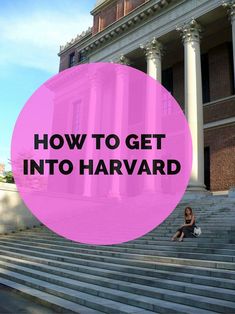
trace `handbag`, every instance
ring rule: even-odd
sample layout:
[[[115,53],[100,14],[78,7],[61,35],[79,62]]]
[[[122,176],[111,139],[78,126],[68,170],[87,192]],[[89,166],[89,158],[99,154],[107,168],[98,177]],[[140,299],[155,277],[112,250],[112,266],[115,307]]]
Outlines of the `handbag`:
[[[193,235],[197,237],[201,235],[202,232],[200,227],[195,226],[194,229]]]

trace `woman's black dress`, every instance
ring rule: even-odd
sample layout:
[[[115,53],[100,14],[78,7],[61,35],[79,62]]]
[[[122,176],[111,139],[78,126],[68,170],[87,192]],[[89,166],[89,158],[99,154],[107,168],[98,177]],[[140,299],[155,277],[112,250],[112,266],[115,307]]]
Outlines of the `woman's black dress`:
[[[183,231],[185,237],[194,237],[193,235],[194,231],[195,223],[194,221],[193,225],[189,226],[184,226],[178,229],[177,231],[181,232],[180,233],[180,234],[179,237]],[[186,224],[190,224],[191,222],[191,218],[190,220],[186,220]]]

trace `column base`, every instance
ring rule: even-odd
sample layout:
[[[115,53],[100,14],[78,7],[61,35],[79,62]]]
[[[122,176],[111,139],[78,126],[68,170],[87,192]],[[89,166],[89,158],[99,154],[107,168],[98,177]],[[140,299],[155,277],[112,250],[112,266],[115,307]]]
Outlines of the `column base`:
[[[189,184],[183,197],[182,200],[187,200],[198,199],[206,197],[212,195],[210,191],[206,190],[205,185],[195,185]]]
[[[235,187],[231,187],[229,190],[228,194],[229,198],[234,198],[235,200]]]
[[[122,198],[122,196],[119,192],[115,191],[110,191],[107,196],[109,197],[107,198],[113,198],[117,200],[121,200]]]
[[[210,192],[205,188],[207,187],[203,184],[204,185],[197,185],[189,183],[189,184],[186,191],[195,192]]]

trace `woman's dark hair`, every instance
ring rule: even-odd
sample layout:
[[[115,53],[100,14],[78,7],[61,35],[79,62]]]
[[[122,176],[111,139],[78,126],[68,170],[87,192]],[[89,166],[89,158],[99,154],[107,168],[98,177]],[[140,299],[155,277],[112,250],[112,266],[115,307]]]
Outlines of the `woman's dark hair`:
[[[186,218],[186,210],[189,209],[190,211],[190,215],[194,214],[193,213],[193,211],[191,207],[187,206],[186,208],[185,206],[184,215]]]

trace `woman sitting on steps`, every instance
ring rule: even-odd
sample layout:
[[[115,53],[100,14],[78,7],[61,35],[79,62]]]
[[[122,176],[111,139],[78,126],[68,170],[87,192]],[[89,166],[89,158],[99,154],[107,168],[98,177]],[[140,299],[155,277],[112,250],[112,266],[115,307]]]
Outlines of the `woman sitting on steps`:
[[[172,241],[175,241],[179,236],[179,242],[183,241],[183,238],[186,237],[193,237],[194,230],[195,224],[195,217],[193,213],[193,211],[191,207],[186,207],[184,211],[184,216],[185,224],[180,227],[172,238]]]

